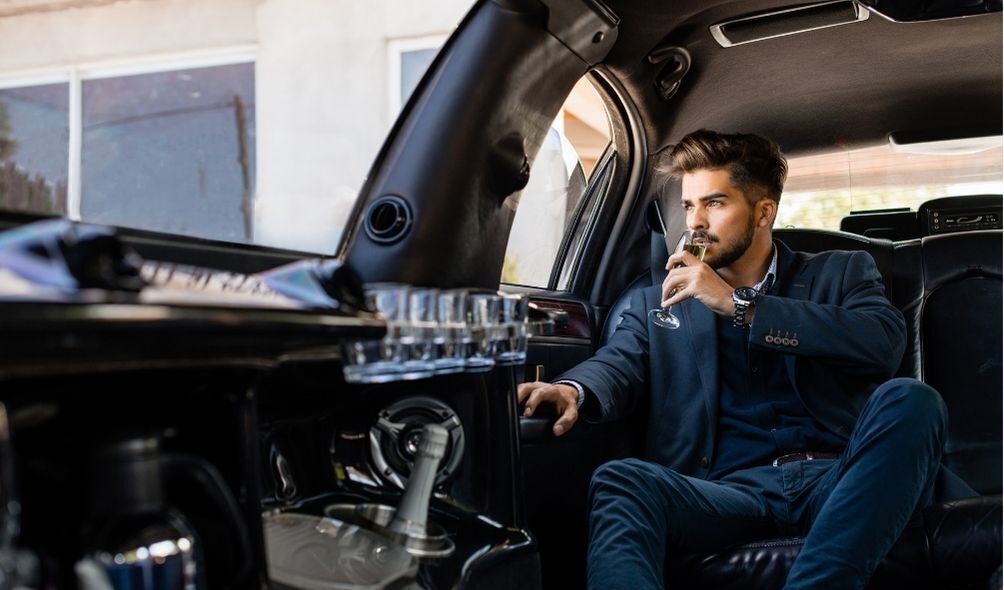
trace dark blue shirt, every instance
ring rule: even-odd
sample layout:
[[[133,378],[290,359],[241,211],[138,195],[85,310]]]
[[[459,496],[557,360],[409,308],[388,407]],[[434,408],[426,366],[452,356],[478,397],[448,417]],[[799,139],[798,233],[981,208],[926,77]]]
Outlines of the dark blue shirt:
[[[843,450],[844,440],[811,418],[788,377],[782,353],[749,348],[749,329],[734,328],[731,316],[718,316],[717,321],[718,350],[721,390],[716,447],[709,479],[718,479],[736,470],[769,464],[779,456],[803,451],[838,452]]]

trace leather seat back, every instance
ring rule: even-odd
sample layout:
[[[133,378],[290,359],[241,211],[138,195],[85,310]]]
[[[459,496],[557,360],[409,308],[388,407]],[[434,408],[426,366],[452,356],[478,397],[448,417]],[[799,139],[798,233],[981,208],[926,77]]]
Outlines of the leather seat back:
[[[869,253],[873,258],[880,273],[884,278],[887,296],[890,295],[890,279],[892,275],[894,264],[894,245],[890,240],[879,238],[870,238],[847,232],[826,230],[808,229],[776,229],[773,233],[774,238],[778,239],[793,250],[798,251],[815,253],[831,250],[861,250]]]
[[[1002,478],[1002,393],[1004,389],[1002,373],[1003,342],[1002,325],[1002,240],[1000,231],[979,231],[927,237],[921,243],[924,296],[912,319],[917,327],[923,380],[940,392],[947,404],[951,418],[949,435],[945,450],[944,463],[982,494],[1000,494]]]

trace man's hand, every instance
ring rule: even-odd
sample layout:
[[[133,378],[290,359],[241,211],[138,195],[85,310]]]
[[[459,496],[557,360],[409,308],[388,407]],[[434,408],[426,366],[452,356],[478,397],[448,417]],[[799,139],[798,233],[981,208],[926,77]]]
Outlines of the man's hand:
[[[733,288],[712,269],[689,252],[684,251],[672,255],[669,259],[666,268],[670,270],[662,286],[663,307],[675,304],[694,297],[718,315],[732,315],[736,309],[732,298]]]
[[[553,405],[560,415],[553,427],[554,436],[561,436],[571,428],[577,420],[578,416],[577,401],[578,395],[576,388],[566,384],[553,384],[545,382],[536,381],[518,385],[517,393],[519,403],[525,403],[524,416],[532,416],[538,406],[542,403]]]

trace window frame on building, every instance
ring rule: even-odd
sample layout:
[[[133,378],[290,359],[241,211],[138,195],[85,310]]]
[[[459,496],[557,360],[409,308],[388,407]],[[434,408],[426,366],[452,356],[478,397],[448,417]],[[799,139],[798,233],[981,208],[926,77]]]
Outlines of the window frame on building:
[[[387,69],[388,75],[387,114],[389,123],[395,121],[405,104],[402,98],[402,64],[404,53],[428,50],[440,50],[450,36],[446,32],[419,36],[394,38],[388,39],[387,46]]]
[[[75,221],[88,221],[81,216],[83,145],[82,111],[83,99],[82,89],[86,81],[220,66],[257,63],[257,47],[253,45],[241,45],[207,51],[178,52],[124,59],[89,62],[7,73],[0,75],[0,89],[10,89],[50,84],[67,83],[69,95],[68,115],[67,192],[65,217]]]

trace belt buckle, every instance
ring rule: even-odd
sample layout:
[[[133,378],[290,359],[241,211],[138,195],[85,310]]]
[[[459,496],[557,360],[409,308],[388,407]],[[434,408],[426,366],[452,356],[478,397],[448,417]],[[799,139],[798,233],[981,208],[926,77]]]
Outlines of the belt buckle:
[[[813,458],[811,453],[790,453],[785,455],[775,458],[772,464],[773,467],[778,467],[784,464],[792,461],[805,459],[810,460]]]

